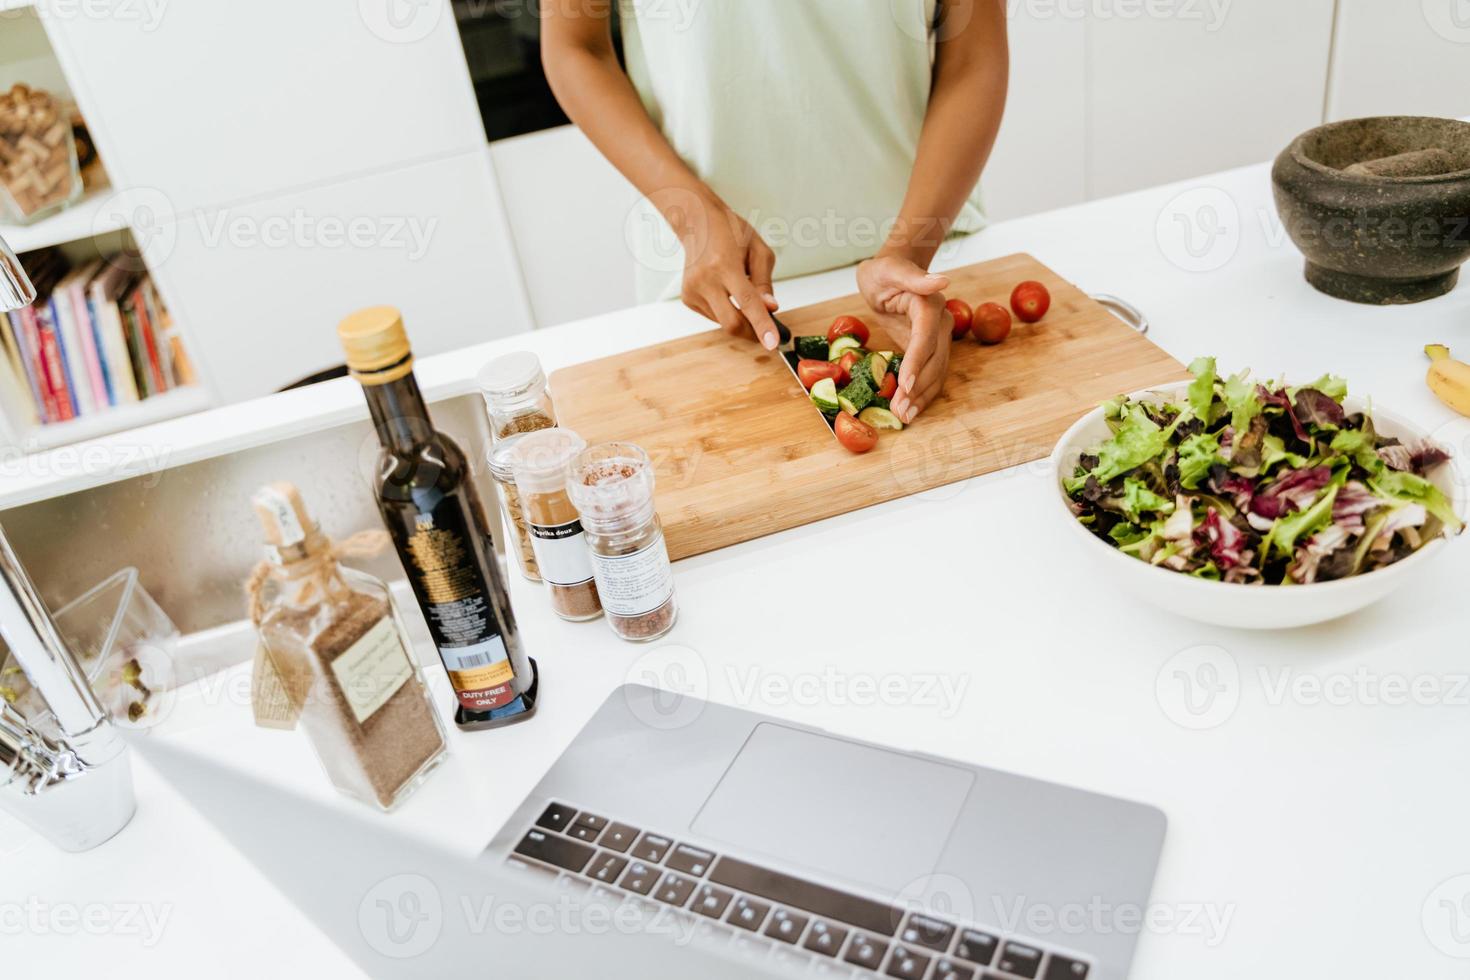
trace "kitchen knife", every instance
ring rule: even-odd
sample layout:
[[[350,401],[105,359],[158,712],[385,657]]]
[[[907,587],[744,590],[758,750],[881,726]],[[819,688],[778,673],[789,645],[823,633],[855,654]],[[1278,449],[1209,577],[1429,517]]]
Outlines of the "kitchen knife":
[[[800,359],[794,348],[794,335],[779,319],[772,315],[772,319],[777,324],[779,335],[779,344],[777,350],[801,389],[805,392],[806,388],[800,377],[797,367]],[[834,432],[835,438],[835,419],[828,416],[812,404],[812,407]]]

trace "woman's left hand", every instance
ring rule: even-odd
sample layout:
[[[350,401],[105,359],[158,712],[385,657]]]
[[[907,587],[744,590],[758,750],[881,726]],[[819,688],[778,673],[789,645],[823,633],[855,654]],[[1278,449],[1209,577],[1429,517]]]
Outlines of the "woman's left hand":
[[[941,394],[947,376],[954,320],[946,309],[943,292],[949,285],[948,277],[928,273],[914,262],[894,256],[881,255],[858,265],[857,279],[860,292],[885,329],[905,349],[896,392],[890,405],[896,416],[906,424],[910,423]]]

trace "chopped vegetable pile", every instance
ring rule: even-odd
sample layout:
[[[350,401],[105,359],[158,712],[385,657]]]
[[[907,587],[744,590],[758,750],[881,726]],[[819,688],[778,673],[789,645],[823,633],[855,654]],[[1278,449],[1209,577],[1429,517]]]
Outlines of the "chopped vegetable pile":
[[[1346,383],[1330,375],[1302,387],[1253,381],[1247,372],[1220,379],[1213,358],[1200,358],[1189,367],[1195,377],[1182,404],[1158,404],[1121,398],[1103,405],[1113,437],[1085,453],[1064,485],[1076,517],[1095,535],[1124,552],[1155,565],[1202,578],[1252,584],[1306,584],[1363,574],[1399,561],[1438,536],[1459,533],[1464,527],[1446,496],[1425,477],[1450,459],[1448,451],[1426,441],[1408,444],[1376,434],[1371,415],[1345,411]]]

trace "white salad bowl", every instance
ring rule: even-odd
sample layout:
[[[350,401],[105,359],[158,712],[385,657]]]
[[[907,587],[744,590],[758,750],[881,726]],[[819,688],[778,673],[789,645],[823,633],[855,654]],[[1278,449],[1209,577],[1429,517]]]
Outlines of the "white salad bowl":
[[[1209,624],[1246,629],[1277,629],[1299,627],[1329,621],[1363,609],[1421,577],[1450,542],[1441,536],[1397,563],[1352,578],[1302,585],[1246,585],[1202,579],[1152,565],[1124,553],[1096,537],[1081,524],[1071,510],[1063,481],[1074,472],[1081,455],[1111,437],[1101,406],[1077,421],[1060,439],[1050,459],[1057,496],[1056,514],[1068,527],[1078,549],[1089,555],[1100,578],[1116,583],[1143,600],[1184,617]],[[1461,519],[1467,517],[1467,494],[1457,458],[1437,468],[1428,478],[1450,499]],[[1428,437],[1425,431],[1374,404],[1370,412],[1377,433],[1407,442]],[[1184,402],[1188,381],[1133,394],[1132,398],[1157,404]],[[1365,399],[1349,397],[1343,403],[1350,414],[1370,409]]]

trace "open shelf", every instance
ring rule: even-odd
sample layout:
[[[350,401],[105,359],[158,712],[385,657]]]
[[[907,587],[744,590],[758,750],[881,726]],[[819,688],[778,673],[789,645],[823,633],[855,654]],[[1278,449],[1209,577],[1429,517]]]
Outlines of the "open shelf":
[[[101,188],[90,192],[65,210],[30,225],[12,225],[0,224],[0,234],[15,252],[19,253],[85,239],[126,229],[127,223],[122,215],[104,215],[103,207],[111,192],[111,188]]]
[[[18,444],[25,453],[40,452],[205,410],[211,405],[207,392],[198,385],[174,389],[138,402],[118,406],[68,421],[45,425],[32,425],[19,433]]]

